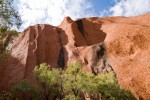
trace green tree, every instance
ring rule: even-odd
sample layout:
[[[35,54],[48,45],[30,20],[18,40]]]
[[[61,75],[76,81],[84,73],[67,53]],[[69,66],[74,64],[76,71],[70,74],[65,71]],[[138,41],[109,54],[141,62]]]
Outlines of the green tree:
[[[80,71],[81,67],[80,63],[76,62],[78,63],[68,65],[68,66],[64,74],[64,78],[62,79],[65,79],[64,88],[65,94],[65,98],[68,99],[74,99],[72,98],[77,99],[81,99],[83,96],[80,90],[81,90],[81,84],[79,84],[80,75],[81,71],[81,69]]]
[[[51,68],[50,70],[50,66],[44,63],[39,65],[35,67],[34,72],[39,84],[36,86],[38,91],[38,94],[40,94],[40,99],[45,100],[70,100],[86,100],[84,99],[88,97],[92,100],[136,100],[136,98],[132,95],[130,91],[125,90],[122,88],[120,86],[117,81],[114,73],[112,72],[104,74],[101,74],[95,75],[89,72],[86,72],[82,71],[82,69],[81,64],[77,62],[78,63],[72,64],[71,64],[64,70],[56,68]],[[21,88],[21,90],[19,93],[22,91],[29,91],[30,89],[26,88],[30,86],[19,85],[19,88]],[[35,92],[31,92],[29,93],[33,93]]]
[[[14,30],[6,30],[6,32],[2,33],[1,32],[1,27],[0,30],[0,59],[2,55],[5,55],[3,54],[8,52],[7,46],[8,47],[9,44],[13,41],[14,37],[16,37],[18,34],[18,32]]]
[[[61,99],[62,95],[62,79],[61,75],[62,71],[61,69],[52,68],[50,71],[49,67],[50,66],[44,63],[43,64],[39,64],[41,65],[35,67],[34,72],[35,75],[40,85],[41,91],[42,92],[45,99],[45,100],[49,100],[50,98],[53,99],[57,99],[55,98],[60,97]]]
[[[95,95],[98,91],[97,90],[97,85],[94,81],[95,76],[92,73],[88,72],[83,72],[82,69],[81,65],[78,61],[77,63],[72,64],[68,66],[65,72],[66,76],[64,85],[64,89],[66,93],[65,97],[66,99],[70,99],[71,100],[73,97],[76,100],[83,100],[85,98],[85,94],[91,95]]]
[[[18,12],[14,9],[13,2],[13,0],[0,0],[0,59],[4,52],[5,53],[6,53],[6,49],[8,45],[13,39],[14,37],[18,35],[18,32],[14,30],[10,29],[13,27],[11,26],[15,27],[19,28],[19,27],[22,23],[21,19]]]
[[[115,74],[112,72],[106,74],[102,74],[95,76],[95,81],[97,84],[98,93],[100,93],[100,96],[102,100],[136,100],[136,99],[129,90],[126,90],[121,87],[118,83],[116,79]]]
[[[0,27],[5,27],[7,29],[11,28],[12,26],[16,26],[18,29],[19,27],[22,23],[21,19],[18,12],[14,9],[13,2],[13,0],[0,0]]]
[[[48,65],[46,64],[42,64],[34,69],[34,72],[38,80],[42,86],[42,90],[44,91],[45,97],[47,98],[46,100],[50,99],[49,98],[53,99],[60,98],[66,100],[84,100],[87,94],[91,99],[96,100],[100,99],[105,100],[136,100],[136,98],[132,95],[130,91],[125,90],[122,88],[120,86],[117,81],[115,77],[115,74],[112,72],[104,74],[99,74],[95,76],[95,75],[89,72],[86,72],[82,71],[82,69],[81,64],[77,62],[77,63],[72,64],[68,65],[66,69],[64,70],[51,68],[53,69],[50,70]],[[52,97],[57,97],[55,98],[50,98]]]

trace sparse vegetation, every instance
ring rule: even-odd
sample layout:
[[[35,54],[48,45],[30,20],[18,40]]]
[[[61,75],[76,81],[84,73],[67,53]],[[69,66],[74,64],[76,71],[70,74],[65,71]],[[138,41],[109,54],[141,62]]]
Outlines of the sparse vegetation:
[[[22,80],[19,84],[15,85],[11,90],[12,96],[12,98],[14,98],[18,100],[39,100],[38,91],[36,86],[32,85],[26,80]]]
[[[12,98],[11,93],[3,91],[0,90],[0,100],[12,100]]]
[[[13,94],[15,93],[16,98],[18,98],[18,93],[21,94],[27,95],[28,96],[32,99],[35,100],[39,99],[46,100],[83,100],[86,98],[91,98],[91,100],[101,100],[99,99],[106,100],[136,100],[136,98],[132,95],[130,91],[125,90],[119,86],[118,82],[117,81],[113,72],[112,72],[105,74],[100,74],[95,76],[95,75],[89,72],[85,72],[81,70],[81,66],[80,63],[71,64],[64,70],[57,68],[51,68],[50,70],[50,66],[44,63],[45,64],[39,64],[41,65],[35,67],[34,72],[34,73],[39,84],[35,86],[28,85],[24,85],[27,83],[22,82],[13,87]],[[32,88],[35,87],[37,88]]]
[[[6,27],[2,26],[1,28],[0,26],[0,62],[4,59],[8,57],[9,55],[9,50],[7,48],[9,44],[13,41],[14,37],[18,36],[18,32],[15,30],[10,30]]]
[[[19,28],[22,23],[21,19],[18,12],[14,9],[13,2],[15,0],[0,0],[0,60],[4,60],[1,58],[4,58],[4,55],[9,55],[5,53],[9,53],[6,49],[9,43],[13,40],[14,36],[17,36],[18,34],[19,33],[15,30],[12,30],[12,26],[14,28]]]

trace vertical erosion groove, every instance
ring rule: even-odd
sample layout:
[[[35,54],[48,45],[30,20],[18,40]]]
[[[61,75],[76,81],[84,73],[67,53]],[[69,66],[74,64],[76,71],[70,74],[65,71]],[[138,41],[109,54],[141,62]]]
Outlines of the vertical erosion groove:
[[[58,63],[57,61],[59,68],[60,66],[63,70],[65,66],[65,62],[64,58],[65,60],[64,53],[64,49],[61,38],[61,30],[59,29],[57,30],[58,38],[60,45],[61,48],[59,54]]]
[[[64,51],[63,46],[60,50],[58,62],[59,68],[60,66],[63,70],[65,66],[64,57]]]
[[[81,19],[77,20],[76,22],[78,29],[83,36],[85,35],[84,32],[85,34],[84,29],[83,23]]]

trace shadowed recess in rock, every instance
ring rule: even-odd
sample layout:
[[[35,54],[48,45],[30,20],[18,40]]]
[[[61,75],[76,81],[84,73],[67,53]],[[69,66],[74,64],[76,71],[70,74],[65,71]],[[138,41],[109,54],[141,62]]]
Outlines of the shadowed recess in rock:
[[[60,66],[63,70],[65,66],[64,55],[64,51],[63,46],[60,50],[58,62],[59,68]]]
[[[115,73],[111,65],[110,65],[106,56],[107,54],[106,50],[105,45],[106,44],[103,43],[99,44],[99,46],[95,53],[96,53],[94,60],[95,61],[97,62],[94,62],[91,68],[92,69],[92,73],[96,75],[99,74],[107,73],[110,72],[114,72]]]
[[[83,36],[85,35],[84,32],[85,34],[84,29],[83,23],[81,19],[77,20],[76,22],[78,29]]]
[[[97,53],[97,59],[99,59],[103,57],[105,52],[105,50],[103,46],[104,45],[100,45],[100,49]]]

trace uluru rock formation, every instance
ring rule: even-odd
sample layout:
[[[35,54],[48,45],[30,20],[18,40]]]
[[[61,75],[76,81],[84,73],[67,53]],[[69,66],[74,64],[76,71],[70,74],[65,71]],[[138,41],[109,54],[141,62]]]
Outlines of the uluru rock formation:
[[[48,63],[52,67],[60,67],[64,69],[66,65],[73,62],[80,61],[83,66],[83,70],[92,72],[95,74],[108,72],[112,70],[116,73],[117,78],[120,84],[127,89],[130,89],[135,96],[140,100],[150,100],[150,14],[145,14],[140,16],[132,17],[115,17],[95,18],[97,17],[89,18],[85,18],[74,21],[69,17],[66,17],[62,23],[57,27],[49,25],[43,24],[38,24],[34,26],[29,27],[19,34],[19,37],[14,41],[11,52],[10,56],[0,64],[0,89],[8,89],[14,84],[18,82],[23,79],[27,79],[32,82],[35,80],[33,76],[33,70],[36,65],[43,63]]]

